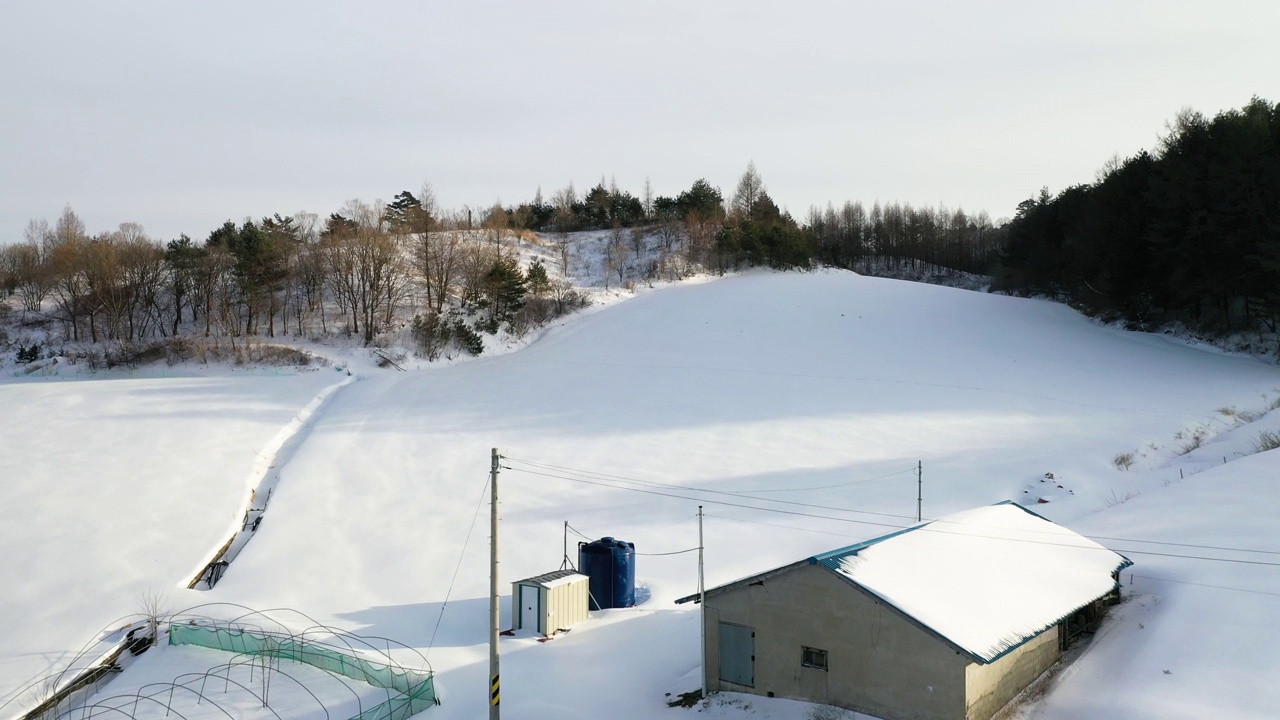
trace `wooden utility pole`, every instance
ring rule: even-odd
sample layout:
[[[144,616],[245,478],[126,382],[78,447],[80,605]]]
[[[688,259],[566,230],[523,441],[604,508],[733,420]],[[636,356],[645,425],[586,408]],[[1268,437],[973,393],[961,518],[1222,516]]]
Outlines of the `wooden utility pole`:
[[[490,478],[491,500],[490,595],[490,659],[489,686],[490,705],[489,716],[490,720],[499,720],[500,714],[499,652],[498,647],[500,614],[498,581],[499,573],[498,496],[498,484],[500,456],[496,447],[491,452],[491,474]]]
[[[698,568],[698,583],[700,618],[700,642],[702,666],[701,698],[707,698],[706,637],[706,616],[704,570],[703,512],[703,506],[698,506],[699,559]]]
[[[918,461],[917,473],[918,483],[917,512],[917,522],[922,521],[922,461]]]

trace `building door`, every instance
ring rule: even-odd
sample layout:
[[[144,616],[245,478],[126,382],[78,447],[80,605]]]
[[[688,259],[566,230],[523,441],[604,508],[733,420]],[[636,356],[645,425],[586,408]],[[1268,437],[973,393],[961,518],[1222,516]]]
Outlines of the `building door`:
[[[752,627],[723,622],[719,622],[719,640],[720,680],[743,686],[754,687],[754,632]]]
[[[539,623],[539,587],[521,584],[521,612],[520,625],[522,629],[540,632]]]

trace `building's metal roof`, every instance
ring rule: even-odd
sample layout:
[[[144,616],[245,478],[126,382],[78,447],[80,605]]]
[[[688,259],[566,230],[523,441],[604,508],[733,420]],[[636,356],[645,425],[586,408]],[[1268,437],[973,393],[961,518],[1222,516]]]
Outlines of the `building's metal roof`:
[[[586,575],[583,575],[571,569],[564,569],[546,573],[517,581],[513,584],[526,585],[535,585],[543,587],[552,587],[575,581],[579,578],[584,579],[588,579]]]
[[[819,564],[894,609],[916,625],[983,663],[991,663],[1116,587],[1112,574],[1133,564],[1127,558],[1009,501],[966,511],[864,541],[708,590],[710,596],[807,564]],[[676,601],[697,600],[697,594]]]

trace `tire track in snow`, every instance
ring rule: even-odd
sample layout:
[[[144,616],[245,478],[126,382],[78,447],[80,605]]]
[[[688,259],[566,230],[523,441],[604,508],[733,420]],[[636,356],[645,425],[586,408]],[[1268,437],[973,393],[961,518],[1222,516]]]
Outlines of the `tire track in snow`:
[[[209,590],[216,584],[231,563],[252,538],[262,521],[275,488],[279,482],[281,468],[287,464],[306,437],[321,407],[338,391],[356,380],[357,376],[349,374],[344,380],[324,388],[285,425],[259,452],[248,477],[249,495],[242,518],[231,530],[229,539],[212,551],[211,557],[189,575],[185,585],[188,589]]]

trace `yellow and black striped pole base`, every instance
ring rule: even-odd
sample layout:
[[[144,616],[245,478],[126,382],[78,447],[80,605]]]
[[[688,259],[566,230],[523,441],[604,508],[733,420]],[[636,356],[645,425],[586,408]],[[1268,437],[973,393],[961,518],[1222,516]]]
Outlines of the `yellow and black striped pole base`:
[[[490,698],[491,706],[496,707],[500,704],[500,685],[499,676],[496,675],[491,678],[491,689]]]

